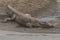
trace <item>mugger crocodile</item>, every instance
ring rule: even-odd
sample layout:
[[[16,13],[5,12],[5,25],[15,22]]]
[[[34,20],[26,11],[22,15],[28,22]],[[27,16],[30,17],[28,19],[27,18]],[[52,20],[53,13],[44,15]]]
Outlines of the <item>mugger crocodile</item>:
[[[23,13],[18,11],[14,8],[12,6],[8,5],[7,8],[8,8],[8,12],[7,13],[10,17],[5,19],[5,20],[1,22],[6,22],[12,20],[13,20],[20,24],[20,25],[24,25],[24,26],[32,28],[32,27],[36,27],[45,28],[53,28],[54,26],[49,24],[46,22],[41,21],[37,18],[35,18],[31,16],[28,14],[23,14]],[[10,12],[9,13],[9,11],[10,11]]]

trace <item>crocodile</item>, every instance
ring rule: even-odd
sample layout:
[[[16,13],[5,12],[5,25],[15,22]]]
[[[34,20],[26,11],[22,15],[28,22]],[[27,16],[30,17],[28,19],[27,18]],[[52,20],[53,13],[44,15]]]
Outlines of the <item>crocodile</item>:
[[[32,17],[30,14],[25,14],[16,10],[16,9],[9,5],[7,6],[8,10],[7,13],[10,17],[5,19],[5,20],[1,22],[5,22],[13,20],[15,21],[21,25],[23,25],[30,28],[34,27],[47,28],[53,28],[54,26],[49,24],[46,22],[41,21],[37,18]],[[9,11],[10,11],[10,12],[9,13]]]

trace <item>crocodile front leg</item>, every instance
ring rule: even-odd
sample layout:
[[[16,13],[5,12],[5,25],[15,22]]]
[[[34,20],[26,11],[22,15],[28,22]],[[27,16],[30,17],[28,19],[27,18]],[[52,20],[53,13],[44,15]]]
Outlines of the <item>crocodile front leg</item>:
[[[10,18],[4,18],[6,19],[2,20],[2,23],[5,23],[9,21],[15,20],[16,16],[15,14]]]

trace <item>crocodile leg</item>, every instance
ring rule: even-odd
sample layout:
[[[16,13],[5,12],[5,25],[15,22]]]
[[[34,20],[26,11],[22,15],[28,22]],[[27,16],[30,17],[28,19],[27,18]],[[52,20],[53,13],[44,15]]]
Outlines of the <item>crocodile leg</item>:
[[[2,23],[6,23],[6,22],[14,20],[16,17],[15,13],[11,18],[4,18],[6,19],[2,20]]]
[[[32,23],[26,23],[26,27],[27,26],[30,28],[32,28]]]

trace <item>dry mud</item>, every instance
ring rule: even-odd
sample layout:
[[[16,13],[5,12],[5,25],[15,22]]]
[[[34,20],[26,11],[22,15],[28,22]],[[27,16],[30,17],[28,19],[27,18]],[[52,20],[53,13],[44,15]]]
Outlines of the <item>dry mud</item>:
[[[0,19],[0,30],[12,31],[24,33],[55,33],[53,34],[58,33],[59,35],[60,31],[60,20],[57,19],[59,18],[50,18],[50,20],[48,20],[48,22],[54,25],[55,25],[54,28],[47,29],[45,28],[46,29],[42,28],[26,28],[25,26],[21,26],[20,24],[20,27],[15,27],[19,25],[17,24],[17,23],[12,21],[10,22],[5,23],[1,23],[2,19]],[[44,21],[46,20],[40,19]],[[47,19],[48,19],[48,18],[47,17]]]

